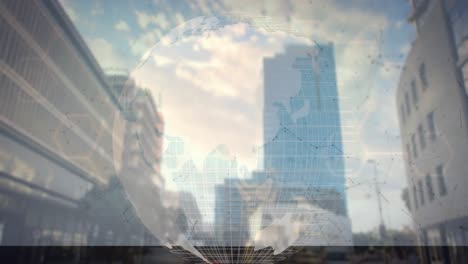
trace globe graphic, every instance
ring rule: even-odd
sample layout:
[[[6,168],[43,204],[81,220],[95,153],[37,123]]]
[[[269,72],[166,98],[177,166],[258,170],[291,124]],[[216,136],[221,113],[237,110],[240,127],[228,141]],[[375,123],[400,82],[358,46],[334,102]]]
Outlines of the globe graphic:
[[[115,115],[113,136],[114,162],[118,175],[139,218],[161,244],[181,252],[188,252],[206,262],[215,263],[232,254],[242,255],[250,261],[262,259],[267,263],[280,253],[291,254],[295,246],[352,245],[350,221],[346,215],[343,150],[340,131],[326,131],[319,141],[305,139],[297,127],[313,124],[330,107],[339,108],[334,68],[328,65],[333,61],[333,45],[329,42],[319,43],[279,24],[271,28],[272,19],[267,17],[253,18],[243,14],[231,14],[222,18],[214,17],[197,17],[173,29],[146,52],[136,67],[125,80],[121,80],[122,88],[119,99],[123,107],[122,112]],[[284,144],[294,146],[292,153],[280,151],[279,162],[294,164],[277,167],[269,158],[277,147],[289,148]],[[267,79],[268,61],[280,60],[281,74]],[[325,122],[339,128],[340,117]],[[358,171],[363,162],[353,159],[353,170]],[[266,96],[268,84],[279,89]],[[316,128],[308,134],[323,133]],[[330,77],[335,84],[329,89]],[[286,185],[290,176],[292,185]],[[331,78],[327,69],[332,69]]]

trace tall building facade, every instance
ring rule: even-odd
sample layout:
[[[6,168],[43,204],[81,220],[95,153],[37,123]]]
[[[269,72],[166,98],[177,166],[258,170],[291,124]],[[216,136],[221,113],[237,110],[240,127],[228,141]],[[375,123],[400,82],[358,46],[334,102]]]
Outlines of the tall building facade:
[[[453,52],[456,60],[456,64],[459,71],[457,78],[459,78],[459,82],[463,83],[465,87],[465,92],[468,94],[468,31],[468,2],[463,0],[443,0],[442,2],[448,26],[448,30],[453,40]],[[426,16],[432,8],[431,0],[410,0],[414,13],[409,17],[410,21],[414,23],[417,32],[420,32],[421,28],[426,22]]]
[[[398,109],[403,150],[405,154],[407,181],[408,186],[403,195],[414,219],[414,225],[419,234],[418,238],[419,244],[433,246],[442,245],[452,246],[467,245],[468,233],[465,228],[468,224],[468,207],[466,203],[468,193],[463,186],[467,186],[468,180],[465,176],[468,169],[468,130],[466,125],[468,120],[468,101],[461,75],[460,59],[463,55],[463,38],[456,36],[465,32],[468,25],[464,23],[464,28],[457,24],[457,20],[452,17],[451,12],[465,12],[457,17],[466,21],[467,8],[451,9],[454,5],[465,5],[467,1],[450,1],[433,0],[429,1],[412,1],[413,13],[409,20],[415,24],[417,35],[406,60],[399,82],[396,98]],[[432,259],[465,263],[466,257],[454,247],[422,247],[422,252],[427,261]]]
[[[113,135],[114,119],[121,110],[121,106],[100,67],[70,20],[57,1],[19,1],[0,1],[0,195],[2,202],[0,206],[0,241],[2,245],[114,245],[134,241],[133,236],[146,232],[141,225],[136,230],[128,227],[121,215],[119,207],[125,199],[118,183],[114,184],[116,177],[113,154]],[[115,198],[116,204],[101,199],[104,195]],[[106,211],[105,215],[97,214]]]
[[[312,190],[318,190],[324,193],[334,193],[335,202],[324,208],[342,215],[347,215],[345,193],[344,161],[342,147],[341,127],[333,45],[329,43],[313,47],[309,46],[287,46],[285,52],[264,60],[264,170],[269,173],[278,187],[278,203],[294,203],[294,196],[308,197]]]
[[[446,0],[445,5],[451,26],[451,30],[453,37],[455,47],[456,51],[457,62],[457,66],[460,70],[461,75],[459,76],[460,80],[464,83],[465,91],[468,95],[468,27],[468,2],[461,0]]]
[[[161,231],[168,223],[166,206],[163,205],[162,194],[165,188],[165,181],[161,174],[160,167],[161,163],[164,125],[162,115],[158,112],[151,93],[137,86],[129,76],[114,75],[108,77],[119,96],[123,111],[115,117],[114,144],[114,159],[116,163],[116,172],[126,191],[130,200],[144,223],[156,237],[160,236]],[[155,217],[156,212],[161,214],[160,218]]]
[[[216,187],[216,216],[217,238],[221,238],[229,246],[252,246],[257,247],[272,246],[276,253],[292,245],[352,245],[351,225],[347,215],[340,115],[336,78],[333,45],[329,43],[313,47],[297,45],[287,46],[284,52],[264,60],[264,145],[257,158],[263,163],[263,169],[252,173],[252,177],[247,179],[227,179]],[[283,233],[277,226],[293,229]]]
[[[115,98],[111,94],[96,62],[60,6],[56,1],[0,1],[0,66],[1,76],[0,103],[2,183],[2,195],[13,204],[22,205],[3,208],[2,221],[4,228],[2,243],[11,244],[31,244],[71,242],[70,232],[78,234],[88,227],[82,226],[66,230],[67,213],[59,213],[74,206],[96,185],[105,186],[113,172],[111,149],[112,149],[112,119],[108,118],[118,109]],[[45,216],[43,211],[55,207],[65,208]],[[48,230],[39,227],[46,223],[57,223]],[[58,236],[52,235],[52,229],[60,230]],[[24,222],[29,218],[37,219],[31,223]],[[80,237],[78,243],[85,243]]]

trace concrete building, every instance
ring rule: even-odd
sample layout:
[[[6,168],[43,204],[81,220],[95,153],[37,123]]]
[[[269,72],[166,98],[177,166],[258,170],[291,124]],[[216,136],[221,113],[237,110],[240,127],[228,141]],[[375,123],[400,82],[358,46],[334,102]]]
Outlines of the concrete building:
[[[137,86],[132,78],[125,74],[117,74],[107,76],[122,108],[121,112],[117,113],[114,117],[113,144],[113,156],[117,176],[122,184],[135,212],[144,224],[155,237],[161,240],[161,229],[172,230],[177,229],[167,226],[175,223],[171,221],[174,211],[167,208],[178,208],[178,203],[173,204],[174,201],[170,201],[175,194],[165,193],[165,181],[161,174],[160,165],[161,166],[164,123],[161,113],[157,109],[156,105],[150,92]],[[157,245],[162,241],[147,239],[144,244]],[[166,204],[164,198],[168,198],[170,204]]]
[[[468,192],[464,186],[468,186],[468,178],[464,176],[468,170],[468,129],[466,125],[468,120],[468,102],[464,84],[460,77],[460,60],[461,42],[453,39],[453,32],[467,29],[466,22],[464,29],[454,24],[447,11],[448,5],[457,1],[429,0],[431,1],[412,1],[413,13],[409,20],[415,24],[417,36],[406,59],[400,78],[396,99],[398,108],[403,150],[405,154],[407,181],[408,186],[403,195],[414,219],[414,226],[418,232],[419,245],[445,245],[452,246],[467,245],[468,207],[467,202]],[[455,262],[464,256],[454,247],[450,248],[424,247],[423,252],[427,259],[448,261],[448,257]]]
[[[115,120],[121,119],[122,106],[103,72],[58,1],[19,1],[0,1],[0,200],[0,240],[2,245],[104,245],[141,244],[143,236],[152,237],[137,219],[130,225],[122,214],[130,204],[116,176],[113,141]],[[126,215],[132,215],[130,207]]]
[[[468,94],[467,86],[468,88],[468,8],[468,2],[463,0],[442,0],[445,13],[449,32],[452,36],[453,40],[453,51],[455,55],[456,65],[459,70],[459,82],[463,83],[465,87],[465,90]],[[414,12],[409,18],[410,21],[414,23],[417,32],[421,32],[421,26],[425,25],[426,20],[425,16],[430,8],[431,0],[410,0]]]
[[[104,188],[113,174],[112,149],[112,117],[119,108],[116,98],[112,95],[99,66],[57,1],[0,1],[0,132],[1,196],[9,203],[3,203],[0,222],[3,227],[2,244],[51,244],[62,243],[85,244],[90,240],[82,233],[93,227],[80,216],[76,216],[74,210],[81,199],[94,187]]]
[[[445,3],[445,7],[450,21],[453,38],[457,56],[457,66],[460,70],[461,76],[458,78],[464,83],[465,91],[468,95],[468,27],[468,2],[461,0],[446,0]]]

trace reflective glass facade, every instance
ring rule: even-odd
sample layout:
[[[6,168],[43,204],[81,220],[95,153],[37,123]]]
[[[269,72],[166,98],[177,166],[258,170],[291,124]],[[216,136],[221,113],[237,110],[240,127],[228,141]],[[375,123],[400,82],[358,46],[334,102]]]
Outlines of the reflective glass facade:
[[[312,190],[332,194],[337,198],[335,204],[329,204],[327,209],[337,213],[346,215],[344,168],[340,118],[341,113],[338,101],[338,93],[336,77],[333,44],[329,43],[314,46],[290,46],[286,48],[285,52],[264,60],[264,137],[265,141],[264,152],[264,168],[279,186],[278,202],[292,202],[295,196],[303,196],[310,197]]]

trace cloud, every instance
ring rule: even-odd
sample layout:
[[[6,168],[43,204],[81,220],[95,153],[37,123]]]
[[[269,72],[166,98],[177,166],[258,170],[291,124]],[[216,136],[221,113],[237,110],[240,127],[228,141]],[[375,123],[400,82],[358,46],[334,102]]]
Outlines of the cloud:
[[[142,11],[136,11],[136,15],[137,21],[142,30],[146,30],[150,25],[154,25],[164,30],[168,29],[170,25],[164,13],[159,13],[155,15],[152,15]]]
[[[171,45],[161,45],[153,52],[150,62],[133,74],[136,80],[144,86],[149,88],[156,94],[161,93],[164,101],[162,110],[166,120],[168,133],[180,136],[190,145],[198,147],[201,159],[218,144],[225,144],[240,160],[250,165],[251,170],[255,168],[256,158],[251,149],[261,144],[261,128],[262,130],[260,95],[263,84],[262,66],[264,57],[272,56],[283,49],[283,44],[293,42],[306,42],[305,39],[291,37],[281,33],[272,33],[252,28],[242,22],[221,28],[204,35],[186,37]],[[273,42],[262,41],[259,45],[258,40],[272,38]],[[257,38],[250,38],[251,34]]]
[[[236,42],[235,38],[246,35],[248,27],[245,23],[227,26],[219,32],[208,38],[201,38],[193,42],[187,39],[184,44],[197,48],[201,52],[209,52],[209,59],[205,61],[196,60],[192,60],[185,58],[179,58],[180,63],[175,68],[177,77],[192,83],[197,87],[217,96],[235,97],[239,100],[253,102],[253,94],[256,88],[260,86],[262,78],[261,73],[262,60],[266,56],[272,56],[275,52],[279,51],[279,45],[273,44],[267,47],[258,45],[250,40],[240,42]],[[278,43],[282,42],[281,38],[274,34],[270,34]],[[260,34],[256,32],[251,34]]]
[[[88,45],[100,64],[104,69],[109,68],[127,68],[128,66],[123,57],[115,50],[113,45],[105,39],[101,38],[95,38],[87,40]]]
[[[153,29],[155,30],[148,31],[142,34],[138,37],[135,39],[129,39],[129,44],[131,53],[136,56],[140,57],[159,41],[162,36],[162,32],[157,29]]]
[[[115,29],[119,31],[125,32],[129,32],[130,31],[130,27],[129,26],[125,21],[122,20],[118,21],[115,25]]]

